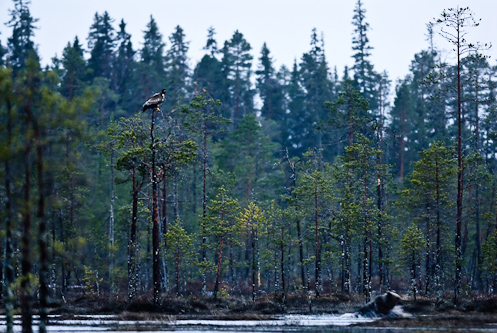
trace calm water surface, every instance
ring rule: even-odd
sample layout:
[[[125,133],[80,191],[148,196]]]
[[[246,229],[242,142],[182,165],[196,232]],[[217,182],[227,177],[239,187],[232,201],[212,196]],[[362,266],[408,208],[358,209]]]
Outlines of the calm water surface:
[[[355,314],[346,314],[342,315],[292,315],[276,316],[269,320],[238,320],[234,321],[224,320],[197,320],[145,321],[120,320],[114,315],[86,316],[76,316],[72,319],[59,320],[57,316],[51,316],[48,332],[76,332],[80,333],[111,332],[169,332],[173,331],[187,333],[226,332],[317,332],[351,332],[355,333],[402,332],[418,332],[435,331],[434,329],[420,328],[409,328],[401,327],[397,328],[385,327],[349,327],[353,324],[373,322],[378,319],[361,317]],[[497,325],[491,325],[486,329],[474,329],[460,328],[461,332],[497,332]],[[21,332],[21,326],[20,317],[15,317],[15,332]],[[5,332],[5,320],[0,320],[0,332]],[[436,331],[457,331],[453,329],[439,329]],[[35,326],[35,332],[39,331]]]

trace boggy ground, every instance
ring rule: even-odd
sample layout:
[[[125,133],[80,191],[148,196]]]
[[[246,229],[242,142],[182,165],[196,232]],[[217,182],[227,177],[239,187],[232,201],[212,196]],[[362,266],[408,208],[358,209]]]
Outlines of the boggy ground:
[[[234,296],[218,298],[195,296],[164,296],[159,305],[154,304],[152,295],[141,295],[130,301],[123,296],[115,295],[102,295],[98,297],[94,295],[89,295],[78,297],[66,298],[66,302],[52,303],[50,314],[67,315],[96,314],[126,314],[126,316],[167,315],[207,318],[231,318],[248,319],[267,318],[271,315],[282,314],[339,314],[349,312],[353,312],[365,302],[358,295],[346,295],[340,294],[328,295],[318,298],[312,298],[310,304],[308,296],[298,293],[287,295],[284,304],[281,295],[266,294],[258,297],[254,303],[250,297],[242,296]]]
[[[151,295],[140,295],[129,301],[125,296],[113,295],[102,295],[98,297],[94,295],[88,295],[80,297],[68,298],[66,302],[52,303],[51,314],[95,314],[148,313],[168,315],[209,316],[252,317],[282,314],[341,314],[355,311],[364,305],[364,299],[362,295],[331,294],[316,298],[312,295],[310,303],[308,295],[299,293],[287,294],[284,304],[280,294],[266,294],[258,296],[253,303],[250,297],[242,296],[232,296],[215,299],[193,295],[189,296],[163,296],[160,305],[155,305]],[[401,295],[403,299],[401,304],[405,312],[413,315],[413,317],[442,316],[453,318],[459,316],[463,317],[472,316],[478,317],[493,316],[497,319],[497,296],[472,296],[462,297],[457,307],[453,305],[450,297],[439,305],[435,305],[435,299],[430,298],[418,297],[416,301],[405,295]],[[390,318],[391,321],[399,321],[403,318]]]
[[[67,297],[65,302],[51,302],[50,307],[50,314],[59,315],[63,318],[71,318],[79,315],[98,314],[113,314],[124,320],[128,320],[209,319],[251,320],[270,319],[275,315],[286,314],[340,314],[354,312],[364,305],[364,298],[360,295],[349,295],[339,294],[325,295],[315,299],[312,295],[310,306],[308,295],[297,293],[287,295],[285,305],[280,295],[268,294],[258,296],[254,303],[249,297],[241,296],[233,296],[220,298],[216,300],[211,297],[192,296],[184,297],[164,296],[160,305],[155,305],[151,295],[141,295],[130,301],[123,295],[102,295],[98,297],[94,295]],[[418,297],[416,301],[402,294],[402,306],[405,312],[413,316],[403,317],[388,316],[372,323],[355,325],[371,327],[442,328],[446,330],[466,328],[470,329],[479,328],[497,330],[497,296],[469,296],[462,299],[456,308],[449,300],[437,306],[434,299]]]

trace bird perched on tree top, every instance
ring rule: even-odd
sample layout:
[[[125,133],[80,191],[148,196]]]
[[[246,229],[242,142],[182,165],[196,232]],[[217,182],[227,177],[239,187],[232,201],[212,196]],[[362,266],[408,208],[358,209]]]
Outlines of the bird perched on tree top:
[[[166,90],[162,88],[161,92],[157,93],[152,96],[143,104],[142,111],[143,112],[148,109],[153,109],[158,108],[159,105],[163,103],[165,96]]]

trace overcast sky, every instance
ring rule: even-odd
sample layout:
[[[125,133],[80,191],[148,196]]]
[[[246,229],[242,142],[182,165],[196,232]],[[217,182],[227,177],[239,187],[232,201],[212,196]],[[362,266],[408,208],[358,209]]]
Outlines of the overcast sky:
[[[309,50],[311,30],[315,27],[324,37],[327,60],[331,68],[337,66],[340,76],[345,65],[353,65],[351,41],[353,27],[351,23],[356,0],[149,0],[32,0],[31,9],[32,16],[38,19],[35,40],[44,65],[50,63],[53,56],[60,56],[64,47],[77,35],[86,48],[86,40],[95,12],[102,13],[107,10],[113,19],[116,30],[121,18],[127,23],[127,31],[131,34],[134,48],[141,48],[144,31],[152,13],[168,47],[170,35],[177,24],[182,27],[190,44],[189,56],[192,68],[202,56],[209,26],[215,27],[219,47],[238,29],[252,46],[255,70],[262,45],[266,42],[278,67],[283,64],[291,67],[295,58],[299,61],[303,53]],[[363,0],[366,11],[366,20],[372,29],[368,34],[373,51],[371,59],[377,72],[387,71],[393,82],[407,74],[410,63],[415,53],[427,48],[426,36],[426,24],[440,15],[444,8],[459,6],[469,6],[478,18],[482,18],[481,26],[469,29],[468,41],[490,42],[495,45],[487,54],[491,55],[490,63],[495,66],[497,57],[497,0]],[[10,20],[9,11],[13,6],[12,0],[0,0],[0,38],[4,46],[12,30],[3,24]],[[437,39],[437,48],[446,50],[447,57],[450,57],[450,47],[445,41]]]

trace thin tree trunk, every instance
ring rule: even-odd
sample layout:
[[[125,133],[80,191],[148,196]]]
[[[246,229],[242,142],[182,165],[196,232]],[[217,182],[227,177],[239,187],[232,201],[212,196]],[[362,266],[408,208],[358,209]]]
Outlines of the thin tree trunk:
[[[320,297],[320,269],[321,267],[319,247],[319,225],[318,202],[318,192],[317,179],[315,179],[314,190],[314,207],[315,213],[314,211],[315,225],[315,289],[316,297]]]
[[[151,128],[150,133],[151,139],[152,161],[151,179],[152,183],[152,221],[153,227],[152,234],[153,268],[154,302],[157,306],[160,302],[161,283],[160,260],[160,232],[158,214],[158,182],[155,157],[156,152],[154,132],[155,116],[155,109],[153,109],[151,119]]]
[[[13,319],[14,297],[11,287],[14,280],[13,257],[12,220],[12,204],[11,183],[10,160],[8,157],[5,161],[5,180],[6,202],[6,226],[5,265],[5,280],[4,284],[5,296],[6,326],[8,333],[13,332]],[[12,131],[11,110],[11,105],[10,100],[7,100],[7,148],[9,155],[11,152]]]
[[[109,254],[108,252],[109,260],[109,274],[110,292],[113,293],[114,291],[113,270],[114,272],[114,255],[113,251],[114,247],[114,240],[115,236],[114,227],[115,222],[114,219],[114,197],[115,199],[114,190],[114,165],[113,167],[114,159],[114,150],[115,149],[111,148],[110,163],[110,207],[109,212],[110,216],[109,221]]]
[[[380,295],[383,291],[383,276],[384,272],[383,251],[383,240],[382,219],[383,215],[382,190],[382,177],[380,169],[381,162],[380,145],[380,135],[381,125],[377,127],[377,146],[376,144],[377,152],[376,158],[377,170],[377,198],[378,220],[378,247],[379,279]],[[380,105],[380,111],[382,108]]]
[[[364,190],[363,197],[364,228],[365,231],[363,249],[364,253],[363,264],[363,282],[364,294],[366,299],[366,303],[370,301],[371,275],[370,276],[371,269],[370,254],[370,250],[368,247],[370,241],[369,237],[370,231],[368,215],[367,202],[367,171],[366,160],[364,160],[364,173],[363,186]],[[366,157],[363,158],[366,159]]]
[[[128,268],[128,297],[131,301],[131,299],[136,296],[138,288],[138,282],[137,255],[138,246],[137,241],[137,236],[138,228],[137,224],[138,220],[138,195],[140,191],[144,181],[143,177],[139,186],[136,182],[136,168],[133,166],[132,173],[132,219],[130,235],[129,251]]]
[[[431,263],[431,258],[430,253],[431,249],[430,247],[431,239],[430,234],[431,236],[430,215],[430,209],[428,201],[426,204],[426,238],[425,236],[426,241],[425,268],[425,296],[428,296],[430,290],[431,278],[431,269],[430,271]]]
[[[20,300],[22,315],[22,329],[23,333],[32,333],[32,300],[30,288],[31,283],[30,278],[32,265],[30,259],[31,246],[30,242],[32,221],[31,220],[30,188],[31,184],[30,158],[31,146],[31,129],[30,125],[31,121],[30,112],[26,109],[26,125],[25,134],[26,132],[24,157],[25,167],[24,202],[22,222],[23,227],[21,244],[22,260],[21,266],[22,270],[20,296]]]
[[[181,245],[179,241],[179,239],[176,245],[176,293],[178,297],[180,294],[180,245]]]
[[[461,46],[460,31],[460,26],[458,23],[457,28],[457,93],[458,97],[457,106],[457,121],[458,125],[457,144],[457,160],[458,164],[457,179],[458,179],[457,186],[456,232],[455,241],[456,259],[455,280],[454,303],[456,306],[458,303],[458,299],[460,291],[462,268],[461,236],[463,201],[463,176],[462,153],[462,117],[461,102],[462,104],[461,95],[461,71],[460,50]]]
[[[283,224],[281,231],[280,256],[281,254],[280,261],[281,276],[282,294],[282,303],[284,307],[286,304],[286,284],[285,280],[286,278],[285,274],[284,259],[284,249],[285,239],[284,237],[285,229]]]
[[[302,290],[305,291],[306,287],[306,280],[304,260],[303,247],[303,243],[301,231],[301,227],[300,220],[297,216],[299,212],[299,208],[296,194],[294,193],[296,219],[297,233],[299,249],[300,269],[302,285]],[[286,149],[286,158],[290,168],[292,172],[291,178],[293,179],[293,188],[295,191],[297,184],[297,178],[296,165],[300,160],[300,159],[294,163],[291,163],[289,156],[288,149]]]
[[[206,182],[207,162],[207,138],[206,107],[203,107],[203,125],[203,150],[202,169],[203,177],[202,200],[202,206],[203,212],[202,216],[204,221],[205,221],[207,214]],[[202,245],[201,253],[202,257],[202,263],[205,264],[206,262],[206,245],[207,239],[204,231],[201,223]],[[206,276],[205,269],[202,269],[202,295],[206,295],[207,291],[206,280]]]
[[[479,191],[480,187],[479,178],[479,162],[476,158],[475,190],[475,207],[476,231],[475,235],[476,253],[475,277],[476,285],[476,290],[481,290],[482,285],[480,268],[481,264],[481,237],[480,204],[480,200]],[[479,102],[478,98],[479,90],[479,76],[477,71],[475,81],[475,118],[476,122],[475,127],[475,149],[477,154],[479,154]]]
[[[221,274],[222,262],[223,250],[224,240],[223,236],[220,236],[219,248],[218,255],[218,260],[216,274],[216,279],[214,289],[214,299],[217,299],[218,292],[219,290],[220,278]]]
[[[439,171],[438,156],[436,156],[435,164],[436,180],[435,179],[436,185],[436,261],[435,276],[436,300],[436,305],[440,304],[441,300],[442,288],[441,284],[442,282],[442,265],[441,246],[442,248],[441,239],[441,227],[440,206]]]
[[[47,331],[46,327],[48,323],[48,295],[49,273],[48,252],[45,213],[45,192],[43,170],[43,145],[39,125],[35,119],[29,106],[28,109],[31,114],[34,124],[35,135],[37,143],[36,146],[36,163],[38,183],[38,201],[37,214],[39,231],[38,229],[38,242],[40,254],[40,259],[41,267],[39,273],[40,287],[39,291],[40,313],[39,332],[44,333]]]
[[[164,285],[166,293],[170,292],[169,291],[168,280],[168,276],[166,259],[167,243],[166,236],[168,232],[168,227],[167,204],[167,171],[164,167],[163,188],[163,201],[162,212],[163,216],[162,225],[163,240],[164,246],[163,257],[164,281]]]
[[[255,232],[252,226],[252,237],[251,241],[252,255],[252,301],[255,302],[256,292],[256,282],[257,270],[256,255],[255,251],[256,251],[255,247],[256,237],[255,235],[256,231]]]

